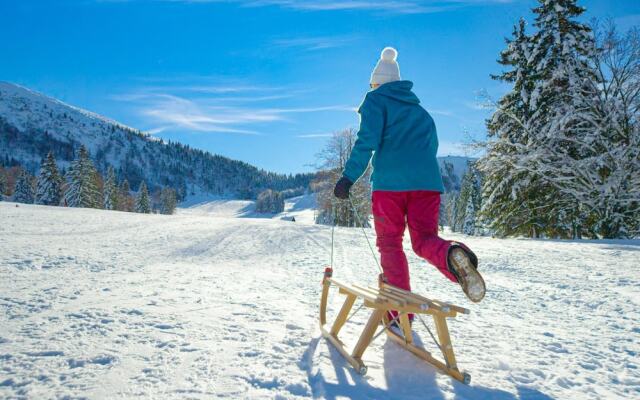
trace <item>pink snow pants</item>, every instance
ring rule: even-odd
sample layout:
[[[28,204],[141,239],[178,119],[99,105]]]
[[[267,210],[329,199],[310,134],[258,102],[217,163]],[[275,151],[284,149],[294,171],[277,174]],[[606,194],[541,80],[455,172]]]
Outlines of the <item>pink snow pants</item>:
[[[403,250],[403,237],[407,224],[408,226],[413,250],[416,254],[425,259],[436,268],[451,281],[457,283],[455,276],[448,270],[447,263],[448,250],[452,242],[443,239],[438,236],[438,219],[440,203],[440,193],[432,191],[374,191],[372,197],[372,206],[377,239],[376,243],[381,255],[381,262],[385,277],[390,284],[406,290],[411,290],[407,258]]]

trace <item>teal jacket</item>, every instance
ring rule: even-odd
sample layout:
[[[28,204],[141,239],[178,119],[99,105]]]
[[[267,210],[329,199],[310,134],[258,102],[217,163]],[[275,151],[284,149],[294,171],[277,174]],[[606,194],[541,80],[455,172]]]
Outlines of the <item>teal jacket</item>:
[[[360,115],[360,128],[349,159],[342,174],[352,182],[356,182],[365,171],[373,155],[372,163],[373,169],[371,178],[373,190],[400,191],[425,190],[445,192],[436,156],[438,147],[437,131],[433,119],[425,109],[420,106],[420,101],[411,90],[413,83],[409,81],[396,81],[381,85],[375,90],[368,92],[358,111]]]

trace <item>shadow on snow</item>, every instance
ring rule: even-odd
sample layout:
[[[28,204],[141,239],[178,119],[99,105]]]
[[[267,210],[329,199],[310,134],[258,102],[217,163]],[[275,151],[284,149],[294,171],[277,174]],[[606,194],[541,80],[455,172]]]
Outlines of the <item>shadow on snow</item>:
[[[420,399],[441,400],[445,398],[436,381],[437,370],[425,363],[418,361],[416,357],[388,339],[383,346],[384,356],[383,366],[387,389],[383,389],[372,386],[366,376],[361,376],[350,366],[333,346],[327,343],[330,359],[334,368],[337,382],[328,382],[320,370],[314,370],[314,360],[319,342],[325,339],[319,337],[312,339],[304,353],[299,365],[307,373],[308,381],[314,398],[336,399],[344,397],[352,399]],[[455,398],[460,400],[469,399],[513,400],[518,398],[532,400],[546,400],[551,398],[534,389],[518,387],[519,397],[505,391],[483,387],[476,385],[468,386],[450,378],[455,394]],[[414,333],[414,339],[417,345],[421,346],[422,342],[419,336]]]

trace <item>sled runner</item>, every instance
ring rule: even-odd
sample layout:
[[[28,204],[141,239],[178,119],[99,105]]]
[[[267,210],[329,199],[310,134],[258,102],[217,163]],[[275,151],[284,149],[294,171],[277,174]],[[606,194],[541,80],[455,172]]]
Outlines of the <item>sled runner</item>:
[[[320,327],[323,335],[361,375],[366,374],[367,368],[362,359],[363,354],[372,341],[385,331],[388,337],[404,348],[444,373],[466,384],[470,382],[470,375],[462,372],[458,369],[448,329],[446,318],[453,318],[459,313],[468,314],[469,310],[453,305],[424,297],[408,291],[386,284],[382,273],[378,288],[347,284],[332,277],[332,268],[326,268],[323,281],[320,309]],[[364,308],[372,312],[352,352],[348,351],[338,336],[341,329],[350,318],[349,314],[357,298],[362,299]],[[413,343],[412,330],[409,318],[410,313],[422,322],[420,315],[429,315],[433,317],[438,339],[433,335],[425,323],[425,326],[444,356],[442,361],[436,358],[429,352]],[[327,329],[326,313],[329,289],[332,284],[338,288],[340,293],[347,296],[331,328]],[[388,311],[397,310],[397,316],[391,320]],[[391,329],[392,322],[401,328],[399,330]],[[376,333],[382,323],[382,330]]]

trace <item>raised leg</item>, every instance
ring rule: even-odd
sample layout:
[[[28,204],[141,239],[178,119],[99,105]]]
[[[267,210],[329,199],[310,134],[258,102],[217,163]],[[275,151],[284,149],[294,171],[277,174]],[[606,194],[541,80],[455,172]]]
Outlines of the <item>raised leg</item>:
[[[440,206],[440,193],[428,191],[410,191],[407,207],[407,220],[413,249],[416,254],[425,259],[436,268],[452,282],[457,283],[455,276],[448,270],[447,257],[448,252],[451,242],[443,239],[438,236],[438,218]]]

